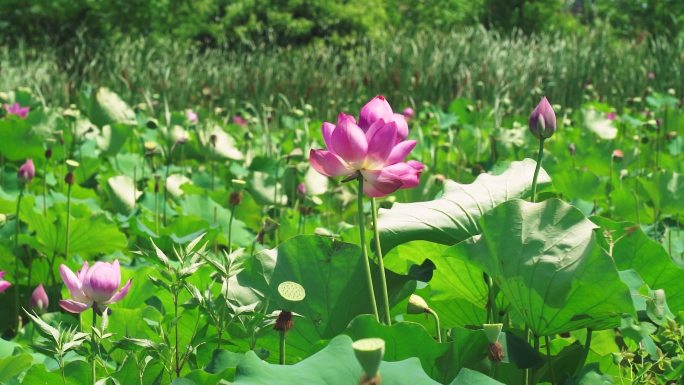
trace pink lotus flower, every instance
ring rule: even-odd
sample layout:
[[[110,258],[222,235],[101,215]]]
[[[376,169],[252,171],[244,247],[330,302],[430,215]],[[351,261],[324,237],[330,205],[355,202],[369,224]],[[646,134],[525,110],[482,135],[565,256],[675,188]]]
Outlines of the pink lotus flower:
[[[400,188],[411,188],[418,185],[420,175],[424,168],[423,164],[417,161],[403,161],[416,145],[415,140],[405,140],[408,134],[408,126],[403,115],[394,113],[389,104],[382,96],[377,96],[361,108],[358,126],[353,116],[340,113],[336,125],[326,122],[322,126],[322,131],[327,150],[310,150],[310,161],[313,168],[320,173],[329,177],[362,175],[364,180],[364,193],[371,197],[381,197],[392,193]]]
[[[611,112],[606,114],[606,119],[611,120],[611,121],[616,119],[617,117],[616,113],[615,112]]]
[[[239,115],[235,115],[232,120],[234,124],[235,124],[239,126],[243,126],[243,127],[247,125],[247,122],[244,118]]]
[[[552,107],[545,96],[544,96],[529,117],[529,128],[532,134],[539,139],[546,139],[551,137],[556,131],[556,117]]]
[[[10,286],[11,288],[11,283],[3,279],[6,273],[5,271],[0,271],[0,293],[2,293],[8,289]]]
[[[49,303],[49,299],[45,290],[42,284],[39,284],[34,290],[30,299],[30,307],[39,313],[43,313],[48,310]]]
[[[15,103],[12,105],[5,104],[4,107],[6,111],[9,115],[14,115],[24,119],[27,117],[30,109],[30,107],[20,107],[19,103]]]
[[[23,165],[19,167],[17,174],[19,179],[23,182],[30,182],[35,176],[35,167],[32,159],[27,159]]]
[[[198,117],[197,113],[192,110],[188,109],[187,111],[186,109],[186,117],[188,121],[192,124],[196,124],[198,121]]]
[[[624,156],[624,152],[623,151],[619,149],[615,149],[612,153],[612,158],[617,161],[622,160]]]
[[[65,310],[72,313],[80,313],[92,307],[95,307],[102,312],[107,305],[121,301],[127,294],[132,282],[130,278],[121,290],[118,290],[121,280],[120,267],[117,259],[113,263],[101,262],[96,262],[90,269],[86,261],[77,276],[65,265],[60,265],[60,274],[73,299],[69,300],[62,300],[58,303]]]
[[[413,108],[409,107],[406,107],[403,111],[403,115],[407,121],[414,117],[414,112]]]

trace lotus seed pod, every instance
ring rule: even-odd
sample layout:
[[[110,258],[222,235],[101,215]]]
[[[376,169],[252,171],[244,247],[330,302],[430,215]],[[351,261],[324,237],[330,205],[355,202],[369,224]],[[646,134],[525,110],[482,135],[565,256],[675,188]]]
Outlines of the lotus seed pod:
[[[428,312],[429,307],[425,300],[421,297],[414,294],[409,297],[407,308],[407,314],[422,314]]]
[[[355,355],[367,378],[373,378],[377,376],[382,359],[384,355],[385,345],[385,340],[378,338],[368,338],[355,341],[352,345]]]
[[[278,289],[279,294],[287,301],[294,302],[298,302],[304,299],[306,294],[303,286],[295,282],[290,281],[286,281],[279,284]]]
[[[246,181],[238,179],[232,179],[231,182],[231,184],[233,188],[236,192],[239,192],[243,190],[246,185]]]
[[[483,327],[484,330],[487,338],[490,343],[495,343],[499,340],[500,336],[503,326],[503,324],[499,323],[495,324],[484,324]]]

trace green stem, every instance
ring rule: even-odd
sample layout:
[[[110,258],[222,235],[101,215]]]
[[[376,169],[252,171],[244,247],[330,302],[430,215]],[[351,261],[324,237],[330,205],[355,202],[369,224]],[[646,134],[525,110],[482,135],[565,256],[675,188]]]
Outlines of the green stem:
[[[358,185],[357,206],[360,237],[360,242],[365,265],[365,269],[369,294],[369,298],[375,318],[379,323],[379,316],[375,296],[367,248],[365,234],[363,203],[363,176],[358,176]]]
[[[174,299],[173,297],[174,305],[174,317],[175,323],[174,327],[175,331],[175,366],[176,378],[180,377],[180,372],[181,370],[179,358],[179,341],[178,318],[178,293],[174,293]]]
[[[67,208],[66,227],[66,231],[65,254],[65,258],[69,259],[69,251],[70,229],[70,221],[71,205],[71,201],[72,183],[68,183],[67,192]]]
[[[440,344],[442,342],[441,331],[440,322],[439,318],[437,314],[434,310],[428,308],[426,312],[430,314],[434,317],[436,332],[437,340]]]
[[[229,254],[233,253],[232,252],[232,225],[236,209],[237,209],[237,205],[232,205],[231,207],[228,226],[227,232],[228,242],[228,246]]]
[[[18,238],[20,231],[20,211],[21,203],[24,193],[24,186],[21,185],[17,203],[15,221],[15,235],[14,239],[15,261],[15,271],[14,275],[15,285],[14,289],[15,305],[15,310],[13,324],[18,334],[19,329],[20,305],[19,287],[20,289],[19,280],[19,267],[20,263],[19,242]]]
[[[554,371],[553,367],[553,363],[550,344],[550,340],[549,336],[545,336],[545,342],[547,354],[547,363],[549,370],[551,379],[551,383],[552,385],[556,384]]]
[[[93,354],[92,361],[91,371],[92,377],[92,384],[95,385],[97,381],[96,370],[96,358],[97,352],[95,338],[95,331],[97,315],[96,310],[96,304],[93,304],[93,319],[91,332],[92,354]]]
[[[279,331],[280,336],[279,341],[280,348],[279,355],[279,364],[281,365],[285,365],[286,349],[286,343],[285,345],[286,337],[286,331],[284,330],[280,330],[282,331]]]
[[[532,183],[532,189],[531,202],[536,202],[537,183],[538,175],[540,171],[542,160],[544,148],[544,143],[545,139],[543,138],[539,140],[539,146],[537,160]]]
[[[381,287],[384,305],[385,319],[387,326],[391,325],[391,318],[386,276],[379,234],[376,198],[371,198],[371,207],[373,224],[375,245],[376,247],[376,254],[378,258],[378,265],[380,270],[381,282]]]
[[[46,158],[46,160],[43,171],[43,213],[45,217],[47,214],[47,205],[46,201],[47,189],[47,184],[46,179],[47,173],[48,161]]]

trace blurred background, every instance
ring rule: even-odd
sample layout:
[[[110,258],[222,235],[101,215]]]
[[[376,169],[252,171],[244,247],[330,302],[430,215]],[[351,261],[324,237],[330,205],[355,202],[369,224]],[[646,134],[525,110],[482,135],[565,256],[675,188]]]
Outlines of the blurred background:
[[[163,99],[176,109],[189,106],[266,109],[308,104],[324,116],[331,116],[341,109],[350,109],[382,92],[394,103],[416,106],[426,102],[444,106],[460,96],[494,106],[510,105],[513,112],[529,111],[542,93],[558,104],[575,108],[591,97],[621,108],[632,98],[649,92],[684,89],[684,0],[350,0],[344,1],[320,0],[3,0],[0,4],[0,90],[24,86],[53,104],[68,105],[97,86],[107,86],[133,104]]]

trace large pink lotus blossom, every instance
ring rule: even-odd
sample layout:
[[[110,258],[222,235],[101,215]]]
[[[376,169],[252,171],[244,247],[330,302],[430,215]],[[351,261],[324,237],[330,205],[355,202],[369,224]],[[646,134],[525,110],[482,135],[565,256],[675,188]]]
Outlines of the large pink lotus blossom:
[[[2,293],[8,289],[10,286],[11,288],[11,283],[7,281],[4,280],[4,277],[6,273],[5,271],[0,271],[0,293]]]
[[[187,119],[189,123],[194,124],[198,123],[198,116],[196,112],[190,109],[186,110],[186,119]]]
[[[310,159],[312,167],[321,174],[331,177],[345,176],[350,177],[360,172],[364,180],[364,193],[371,197],[381,197],[392,193],[400,188],[412,188],[418,185],[420,175],[424,168],[423,164],[417,161],[403,161],[416,145],[415,140],[405,140],[408,134],[408,125],[403,115],[395,113],[383,96],[377,96],[361,108],[358,124],[353,116],[340,113],[336,125],[326,122],[321,127],[327,150],[311,150]]]
[[[118,259],[112,263],[102,262],[96,262],[90,269],[87,262],[84,263],[82,269],[76,274],[71,271],[66,265],[60,265],[60,274],[72,297],[70,300],[62,300],[58,303],[65,310],[72,313],[80,313],[92,307],[96,306],[98,310],[102,311],[107,305],[118,302],[126,296],[131,285],[132,280],[129,279],[122,289],[118,290],[121,280],[121,274]]]
[[[30,107],[22,107],[19,103],[15,103],[12,105],[5,104],[4,107],[6,111],[9,115],[14,115],[24,119],[27,117],[30,109]]]

